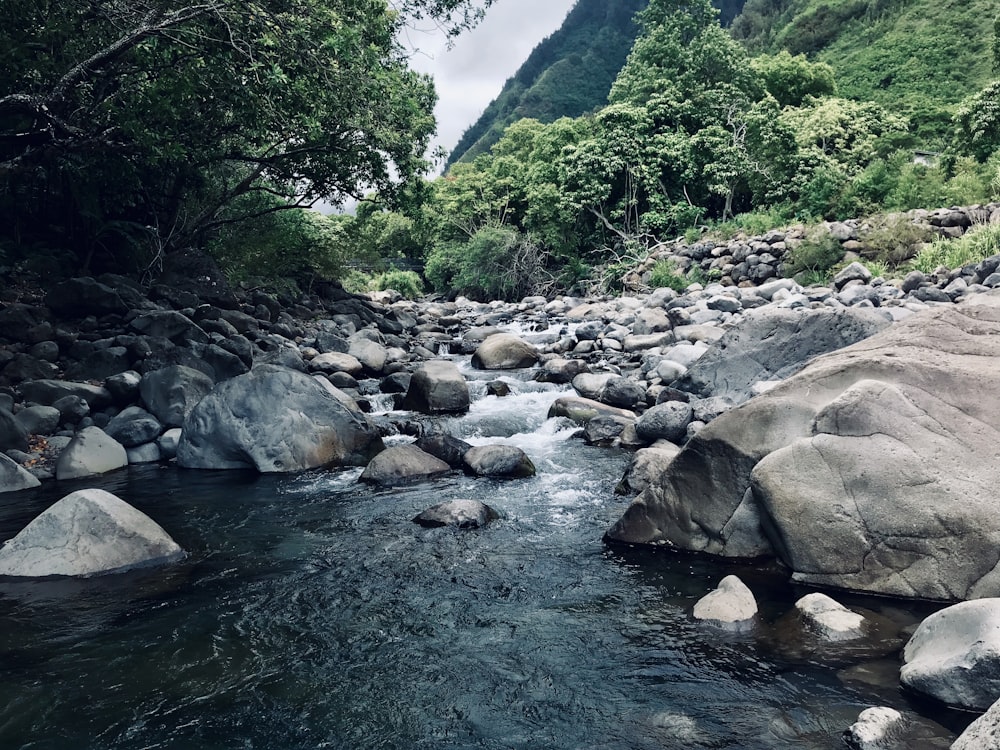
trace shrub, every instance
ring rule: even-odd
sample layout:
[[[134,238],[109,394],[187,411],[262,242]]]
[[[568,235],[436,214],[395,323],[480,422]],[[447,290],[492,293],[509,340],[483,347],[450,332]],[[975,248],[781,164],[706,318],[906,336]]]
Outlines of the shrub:
[[[680,273],[674,262],[668,259],[657,261],[650,271],[649,285],[654,288],[666,287],[680,293],[684,293],[691,282]]]
[[[356,269],[352,269],[345,274],[340,280],[342,285],[345,290],[354,294],[362,294],[372,289],[372,277],[368,274]]]
[[[895,215],[885,217],[862,238],[864,246],[863,256],[870,261],[896,267],[915,256],[921,246],[934,238],[933,232],[928,228],[915,224],[906,216]]]
[[[839,242],[821,227],[817,227],[811,231],[799,245],[790,251],[787,262],[789,272],[798,279],[800,274],[823,275],[824,279],[837,264],[843,260],[844,252]]]
[[[1000,254],[1000,226],[990,225],[982,225],[969,230],[962,238],[936,241],[919,252],[909,265],[914,269],[930,274],[941,265],[951,270],[978,263],[987,258]]]
[[[390,289],[397,291],[404,297],[408,299],[417,299],[424,294],[423,283],[418,274],[414,271],[392,270],[375,276],[370,283],[371,287],[379,291]]]

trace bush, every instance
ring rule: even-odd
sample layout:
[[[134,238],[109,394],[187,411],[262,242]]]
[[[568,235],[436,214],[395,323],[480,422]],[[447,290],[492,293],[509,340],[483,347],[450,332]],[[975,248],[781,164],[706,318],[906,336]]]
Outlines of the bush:
[[[835,266],[843,260],[844,252],[839,242],[821,227],[817,227],[809,233],[803,241],[788,254],[788,271],[797,278],[803,274],[808,274],[813,278],[820,274],[826,277]]]
[[[691,282],[680,273],[674,262],[668,259],[657,261],[650,271],[649,285],[654,288],[660,288],[664,287],[672,289],[677,292],[684,293]]]
[[[1000,226],[984,225],[969,230],[963,237],[950,240],[939,240],[920,251],[910,264],[913,269],[932,274],[940,265],[952,270],[968,265],[976,264],[985,259],[1000,254]]]
[[[862,254],[866,259],[892,267],[896,267],[915,256],[922,245],[933,239],[934,235],[930,229],[914,224],[907,216],[886,216],[862,238],[864,247]]]
[[[343,276],[340,280],[343,287],[346,291],[355,294],[362,294],[366,292],[371,291],[373,278],[370,275],[356,269],[352,269]]]
[[[391,289],[398,292],[407,299],[417,299],[424,294],[423,283],[418,274],[414,271],[392,270],[375,276],[370,283],[371,288],[381,291]]]

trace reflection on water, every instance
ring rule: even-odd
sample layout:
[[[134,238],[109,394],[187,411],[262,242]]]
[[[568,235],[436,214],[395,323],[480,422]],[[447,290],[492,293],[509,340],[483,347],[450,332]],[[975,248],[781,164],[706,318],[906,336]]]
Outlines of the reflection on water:
[[[701,558],[606,549],[599,540],[626,504],[612,493],[628,456],[582,444],[570,422],[546,419],[547,407],[562,391],[513,374],[511,398],[479,397],[468,416],[442,422],[453,433],[473,443],[505,441],[525,449],[539,469],[536,479],[504,482],[453,475],[432,484],[378,490],[357,484],[359,470],[308,473],[289,477],[140,467],[89,482],[64,483],[0,497],[0,538],[9,537],[52,501],[81,486],[98,486],[122,496],[161,523],[192,555],[174,568],[82,581],[9,582],[0,586],[0,747],[40,748],[836,748],[841,730],[875,702],[907,708],[893,681],[899,629],[924,614],[896,604],[841,596],[847,604],[882,610],[889,618],[885,646],[832,654],[789,636],[782,618],[797,594],[779,571],[741,567]],[[688,616],[694,602],[729,572],[738,572],[761,599],[763,623],[757,631],[734,635],[699,625]],[[478,532],[420,528],[409,520],[430,504],[455,497],[482,499],[498,509],[502,520]],[[948,732],[927,720],[915,732],[912,747],[947,747]],[[464,368],[475,389],[493,376]]]

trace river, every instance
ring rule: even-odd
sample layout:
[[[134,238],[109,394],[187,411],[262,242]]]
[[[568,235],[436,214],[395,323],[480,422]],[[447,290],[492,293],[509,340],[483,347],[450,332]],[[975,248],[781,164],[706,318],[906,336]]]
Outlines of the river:
[[[539,469],[537,478],[504,482],[460,476],[399,489],[376,490],[357,484],[360,469],[286,476],[186,471],[167,466],[136,467],[86,482],[63,482],[0,496],[0,539],[10,537],[57,498],[84,486],[108,489],[155,518],[191,555],[173,567],[94,579],[0,583],[0,747],[44,750],[98,748],[304,748],[580,748],[596,749],[728,748],[840,748],[840,734],[865,707],[882,704],[925,714],[914,721],[910,748],[942,748],[969,719],[911,704],[895,685],[898,639],[836,649],[801,641],[787,627],[787,612],[798,595],[780,570],[695,557],[609,549],[600,539],[628,502],[612,493],[629,459],[623,451],[585,446],[569,422],[544,418],[563,387],[535,384],[523,373],[510,374],[511,397],[484,396],[489,373],[477,373],[461,360],[476,399],[468,416],[446,420],[447,429],[472,443],[507,442],[525,450]],[[761,602],[761,623],[751,632],[727,632],[691,620],[691,605],[732,571],[743,577]],[[480,499],[496,508],[502,519],[483,530],[423,529],[410,520],[428,505],[458,497]],[[931,607],[841,595],[841,602],[876,612],[899,628],[912,627]]]

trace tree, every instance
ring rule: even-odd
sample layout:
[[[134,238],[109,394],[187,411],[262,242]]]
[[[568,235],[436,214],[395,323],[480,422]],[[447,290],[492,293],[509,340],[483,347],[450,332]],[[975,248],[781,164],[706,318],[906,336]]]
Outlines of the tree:
[[[985,161],[1000,148],[1000,80],[996,80],[980,92],[966,99],[959,107],[954,118],[959,148],[981,162]]]
[[[828,63],[810,63],[804,55],[793,56],[784,50],[775,55],[762,55],[750,61],[754,70],[760,77],[766,90],[783,106],[799,106],[809,97],[822,97],[836,95],[836,88],[833,69]]]
[[[374,188],[387,200],[426,169],[423,155],[433,127],[433,82],[408,69],[406,54],[396,38],[401,25],[432,17],[453,34],[473,21],[490,0],[398,0],[391,11],[383,0],[41,0],[9,0],[0,7],[0,92],[0,143],[0,216],[16,241],[30,239],[36,226],[49,227],[47,242],[83,241],[82,260],[141,237],[152,258],[177,247],[199,243],[221,226],[246,219],[245,206],[269,212],[310,205],[320,198],[336,202]],[[275,196],[279,201],[238,201],[250,193]]]

